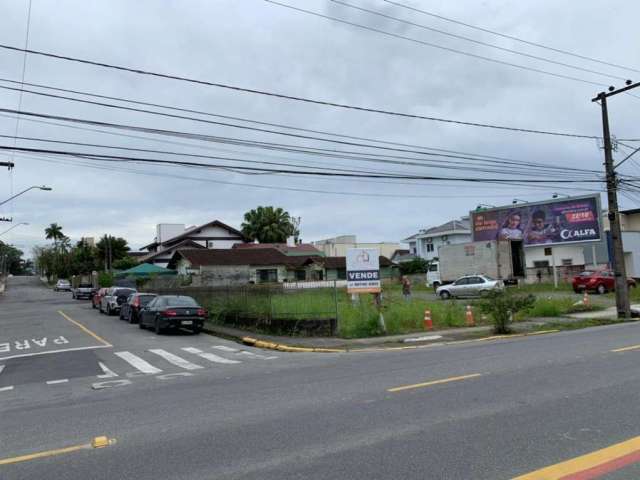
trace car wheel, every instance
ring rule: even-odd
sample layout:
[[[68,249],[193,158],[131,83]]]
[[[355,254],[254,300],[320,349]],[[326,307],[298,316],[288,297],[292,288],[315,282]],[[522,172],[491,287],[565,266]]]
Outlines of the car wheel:
[[[160,319],[156,318],[154,324],[154,332],[158,335],[160,335],[162,333],[162,329],[160,327],[159,320]]]
[[[440,293],[440,297],[442,300],[446,300],[450,298],[451,298],[451,294],[447,291],[445,290]]]
[[[607,291],[606,287],[602,284],[598,285],[596,290],[598,294],[605,294]]]

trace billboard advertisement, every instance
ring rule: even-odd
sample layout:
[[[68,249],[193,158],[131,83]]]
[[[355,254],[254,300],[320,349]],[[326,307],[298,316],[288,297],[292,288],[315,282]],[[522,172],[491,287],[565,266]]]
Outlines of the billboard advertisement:
[[[347,289],[348,293],[379,293],[381,289],[379,262],[379,249],[373,248],[351,248],[347,250],[346,262],[347,278]]]
[[[502,240],[522,240],[524,247],[529,246],[555,244],[562,244],[600,240],[601,234],[599,196],[589,196],[587,197],[574,197],[543,202],[529,203],[471,212],[473,241]]]

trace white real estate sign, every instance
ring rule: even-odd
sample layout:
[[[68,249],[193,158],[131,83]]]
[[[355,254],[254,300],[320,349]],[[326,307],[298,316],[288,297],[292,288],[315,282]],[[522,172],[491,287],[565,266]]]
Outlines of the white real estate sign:
[[[348,293],[379,293],[381,289],[379,262],[379,249],[373,248],[353,248],[347,250],[346,262],[347,278],[347,289]]]

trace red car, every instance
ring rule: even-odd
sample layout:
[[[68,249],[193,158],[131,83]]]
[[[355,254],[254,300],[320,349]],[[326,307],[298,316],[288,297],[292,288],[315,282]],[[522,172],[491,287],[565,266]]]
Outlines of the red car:
[[[595,291],[600,294],[615,290],[615,280],[614,273],[609,270],[602,270],[600,271],[585,271],[573,278],[572,284],[574,292],[578,293],[582,291]],[[629,287],[635,287],[636,283],[634,279],[628,278],[627,281]]]
[[[108,289],[109,288],[100,288],[94,295],[92,298],[92,308],[97,309],[95,308],[99,308],[102,299],[106,293]]]

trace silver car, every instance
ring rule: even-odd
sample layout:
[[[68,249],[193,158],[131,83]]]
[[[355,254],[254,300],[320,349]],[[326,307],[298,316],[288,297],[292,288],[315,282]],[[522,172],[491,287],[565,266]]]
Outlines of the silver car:
[[[69,281],[65,279],[62,279],[58,280],[54,288],[54,291],[58,292],[59,291],[71,291],[71,285]]]
[[[485,275],[468,275],[458,279],[453,283],[441,286],[437,288],[436,293],[442,299],[447,299],[453,297],[470,297],[481,296],[493,290],[504,290],[504,283],[500,280],[496,280]]]

